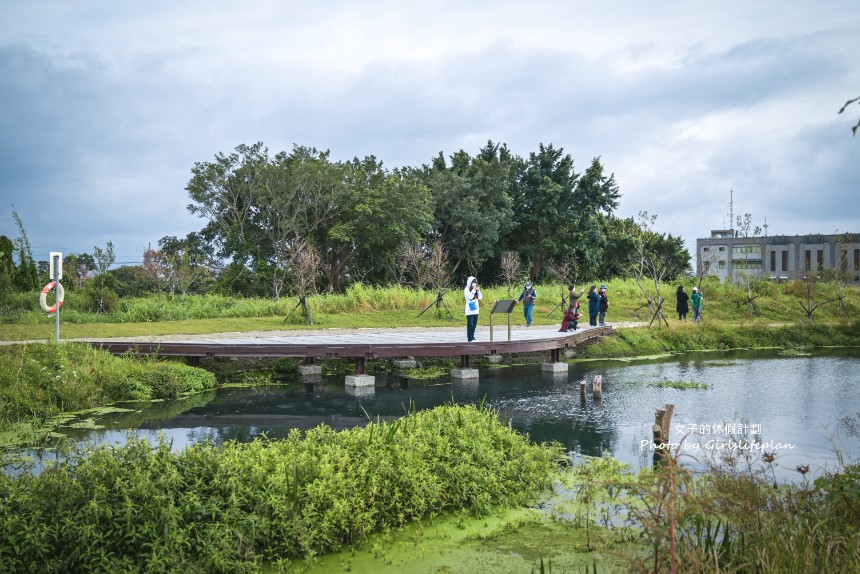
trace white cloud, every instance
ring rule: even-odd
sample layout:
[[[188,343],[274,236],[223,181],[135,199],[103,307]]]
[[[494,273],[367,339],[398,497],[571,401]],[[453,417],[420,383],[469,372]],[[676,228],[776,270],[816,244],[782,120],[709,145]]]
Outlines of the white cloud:
[[[622,190],[621,216],[644,209],[659,214],[658,228],[691,240],[723,224],[730,188],[736,191],[736,213],[751,212],[759,224],[767,216],[772,233],[829,232],[836,228],[860,231],[860,213],[849,209],[858,180],[858,140],[849,131],[859,114],[836,116],[837,107],[860,91],[860,8],[841,2],[599,2],[595,1],[481,2],[205,2],[114,4],[95,2],[10,2],[0,23],[0,186],[5,211],[16,205],[36,247],[47,252],[60,240],[65,250],[88,251],[110,239],[130,256],[165,235],[183,235],[203,225],[185,211],[190,167],[241,144],[262,141],[278,152],[296,143],[330,149],[337,159],[374,154],[390,166],[427,164],[438,152],[475,151],[489,139],[507,143],[514,152],[525,156],[542,142],[564,147],[582,169],[597,155],[615,175]],[[17,235],[11,217],[0,217],[0,234]]]

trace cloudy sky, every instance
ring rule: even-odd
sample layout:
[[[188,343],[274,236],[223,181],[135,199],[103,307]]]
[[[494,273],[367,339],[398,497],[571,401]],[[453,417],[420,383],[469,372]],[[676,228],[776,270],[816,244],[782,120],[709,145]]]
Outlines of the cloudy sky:
[[[438,153],[475,152],[489,139],[507,144],[515,154],[526,155],[544,142],[565,148],[581,170],[597,155],[616,177],[622,193],[619,215],[658,214],[656,229],[683,236],[692,252],[696,238],[728,223],[729,191],[734,190],[734,214],[752,213],[754,224],[769,223],[769,235],[860,231],[860,140],[849,129],[860,117],[860,104],[836,114],[846,100],[860,96],[860,4],[854,0],[588,1],[244,1],[122,2],[5,0],[0,33],[0,235],[18,236],[11,210],[21,215],[37,259],[47,259],[49,251],[87,252],[113,241],[119,263],[139,263],[144,249],[165,235],[183,236],[205,224],[187,212],[187,185],[193,165],[244,143],[264,142],[272,153],[300,144],[330,150],[336,160],[374,154],[389,168],[427,163]]]

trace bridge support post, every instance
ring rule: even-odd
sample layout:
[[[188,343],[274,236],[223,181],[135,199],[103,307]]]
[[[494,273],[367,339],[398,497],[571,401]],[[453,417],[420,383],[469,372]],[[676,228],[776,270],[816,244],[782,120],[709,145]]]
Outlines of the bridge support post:
[[[562,362],[560,360],[560,349],[551,349],[551,363],[542,363],[541,368],[543,372],[560,373],[567,372],[569,367],[568,363]]]
[[[322,372],[322,368],[321,365],[314,365],[314,357],[306,357],[303,364],[301,364],[297,367],[297,371],[300,377],[309,376],[321,376]]]
[[[458,379],[479,379],[479,370],[475,368],[470,368],[469,355],[461,355],[460,367],[451,370],[450,377]]]
[[[364,357],[356,357],[356,375],[347,375],[345,378],[345,383],[346,387],[373,387],[375,384],[375,377],[371,375],[367,375],[365,372],[365,361]]]

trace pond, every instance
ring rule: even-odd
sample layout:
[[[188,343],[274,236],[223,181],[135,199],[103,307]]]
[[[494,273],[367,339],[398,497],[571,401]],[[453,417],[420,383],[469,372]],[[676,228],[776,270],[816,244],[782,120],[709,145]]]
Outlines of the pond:
[[[557,440],[572,453],[595,456],[607,452],[634,466],[650,465],[654,459],[650,441],[655,408],[667,403],[675,404],[670,439],[695,467],[707,456],[733,450],[759,460],[765,451],[776,455],[775,470],[782,479],[799,480],[797,466],[810,466],[810,477],[836,467],[837,451],[855,459],[860,450],[860,438],[849,424],[860,419],[860,349],[823,349],[802,357],[771,350],[690,353],[670,358],[572,363],[569,372],[561,375],[541,372],[539,364],[481,368],[480,380],[407,381],[399,376],[377,377],[375,388],[352,390],[345,388],[342,376],[324,377],[321,383],[222,389],[210,394],[154,406],[146,410],[105,415],[95,421],[102,429],[61,429],[81,444],[124,443],[129,429],[154,441],[162,432],[177,450],[199,441],[251,440],[262,433],[271,438],[285,437],[293,428],[310,429],[323,422],[338,429],[366,423],[368,419],[400,417],[411,408],[426,409],[445,403],[481,403],[494,407],[511,426],[538,441]],[[596,374],[603,376],[603,397],[597,401],[591,394],[591,384]],[[588,381],[588,393],[582,401],[579,380]]]

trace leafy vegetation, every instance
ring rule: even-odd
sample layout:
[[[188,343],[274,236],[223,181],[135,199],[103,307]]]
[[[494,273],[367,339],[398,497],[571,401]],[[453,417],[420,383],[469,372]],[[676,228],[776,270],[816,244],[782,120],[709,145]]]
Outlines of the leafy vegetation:
[[[644,471],[634,484],[626,480],[620,485],[630,497],[625,505],[630,512],[631,523],[640,529],[643,548],[630,553],[632,571],[646,572],[707,572],[752,571],[766,573],[849,572],[860,568],[860,465],[850,465],[816,479],[812,484],[805,480],[800,484],[777,484],[768,472],[776,462],[776,454],[765,452],[759,462],[743,455],[731,456],[720,462],[711,462],[708,472],[697,478],[671,455],[653,471]],[[810,468],[798,466],[796,470],[805,477]]]
[[[698,389],[707,389],[711,387],[704,383],[699,383],[691,381],[686,381],[668,380],[669,379],[650,383],[648,386],[655,388],[670,388],[679,390]]]
[[[258,440],[248,444],[229,443],[219,448],[204,443],[175,454],[165,442],[156,445],[134,440],[121,449],[99,448],[38,475],[0,476],[0,561],[9,572],[24,572],[37,563],[42,572],[97,571],[151,571],[226,572],[258,571],[265,560],[284,565],[288,560],[320,554],[363,539],[373,532],[401,526],[417,518],[457,509],[470,509],[480,515],[499,505],[522,505],[550,486],[551,473],[565,458],[558,444],[535,445],[500,422],[496,412],[475,407],[450,406],[412,413],[399,421],[371,423],[365,427],[336,432],[322,425],[303,436],[297,431],[281,441]]]
[[[771,347],[798,348],[860,345],[860,323],[811,324],[807,323],[785,326],[773,326],[762,323],[752,323],[740,328],[723,322],[709,322],[697,325],[690,324],[676,326],[670,329],[658,329],[622,328],[617,331],[618,336],[605,338],[584,348],[584,356],[590,358],[632,357],[698,350],[724,350],[740,348],[760,348]]]
[[[167,362],[154,359],[118,358],[84,343],[38,344],[0,346],[0,427],[25,419],[45,420],[62,412],[80,410],[124,400],[173,399],[181,394],[197,392],[216,387],[215,376],[205,370],[174,362]]]
[[[462,301],[461,289],[444,294],[445,304],[455,311],[452,321],[444,308],[418,315],[420,311],[436,300],[436,291],[397,286],[375,287],[355,283],[341,293],[327,293],[308,297],[307,301],[314,316],[314,325],[309,325],[297,310],[295,299],[241,298],[217,294],[129,298],[121,299],[111,313],[92,312],[87,295],[68,291],[62,313],[62,334],[66,337],[94,337],[229,331],[332,328],[432,326],[459,324]],[[704,325],[742,322],[753,330],[777,323],[796,323],[804,317],[800,304],[805,292],[803,284],[767,284],[762,288],[766,294],[757,300],[760,316],[755,319],[747,318],[745,311],[746,294],[740,287],[707,280],[702,283],[705,294]],[[5,324],[0,339],[45,339],[53,335],[53,325],[39,309],[38,297],[31,293],[8,295],[0,309],[0,321]],[[611,306],[606,318],[610,323],[649,320],[648,305],[635,280],[608,281]],[[546,325],[560,323],[559,301],[568,291],[566,285],[546,283],[536,285],[539,296],[535,305],[534,323]],[[842,307],[835,305],[823,306],[816,311],[816,322],[850,321],[860,310],[860,293],[856,288],[845,289]],[[507,287],[484,288],[485,303],[512,298]],[[688,324],[674,319],[668,312],[671,330]],[[522,313],[516,308],[513,318],[515,324],[523,324]],[[489,324],[489,313],[483,312],[479,319],[481,325]],[[822,290],[837,290],[834,284],[822,284]]]

